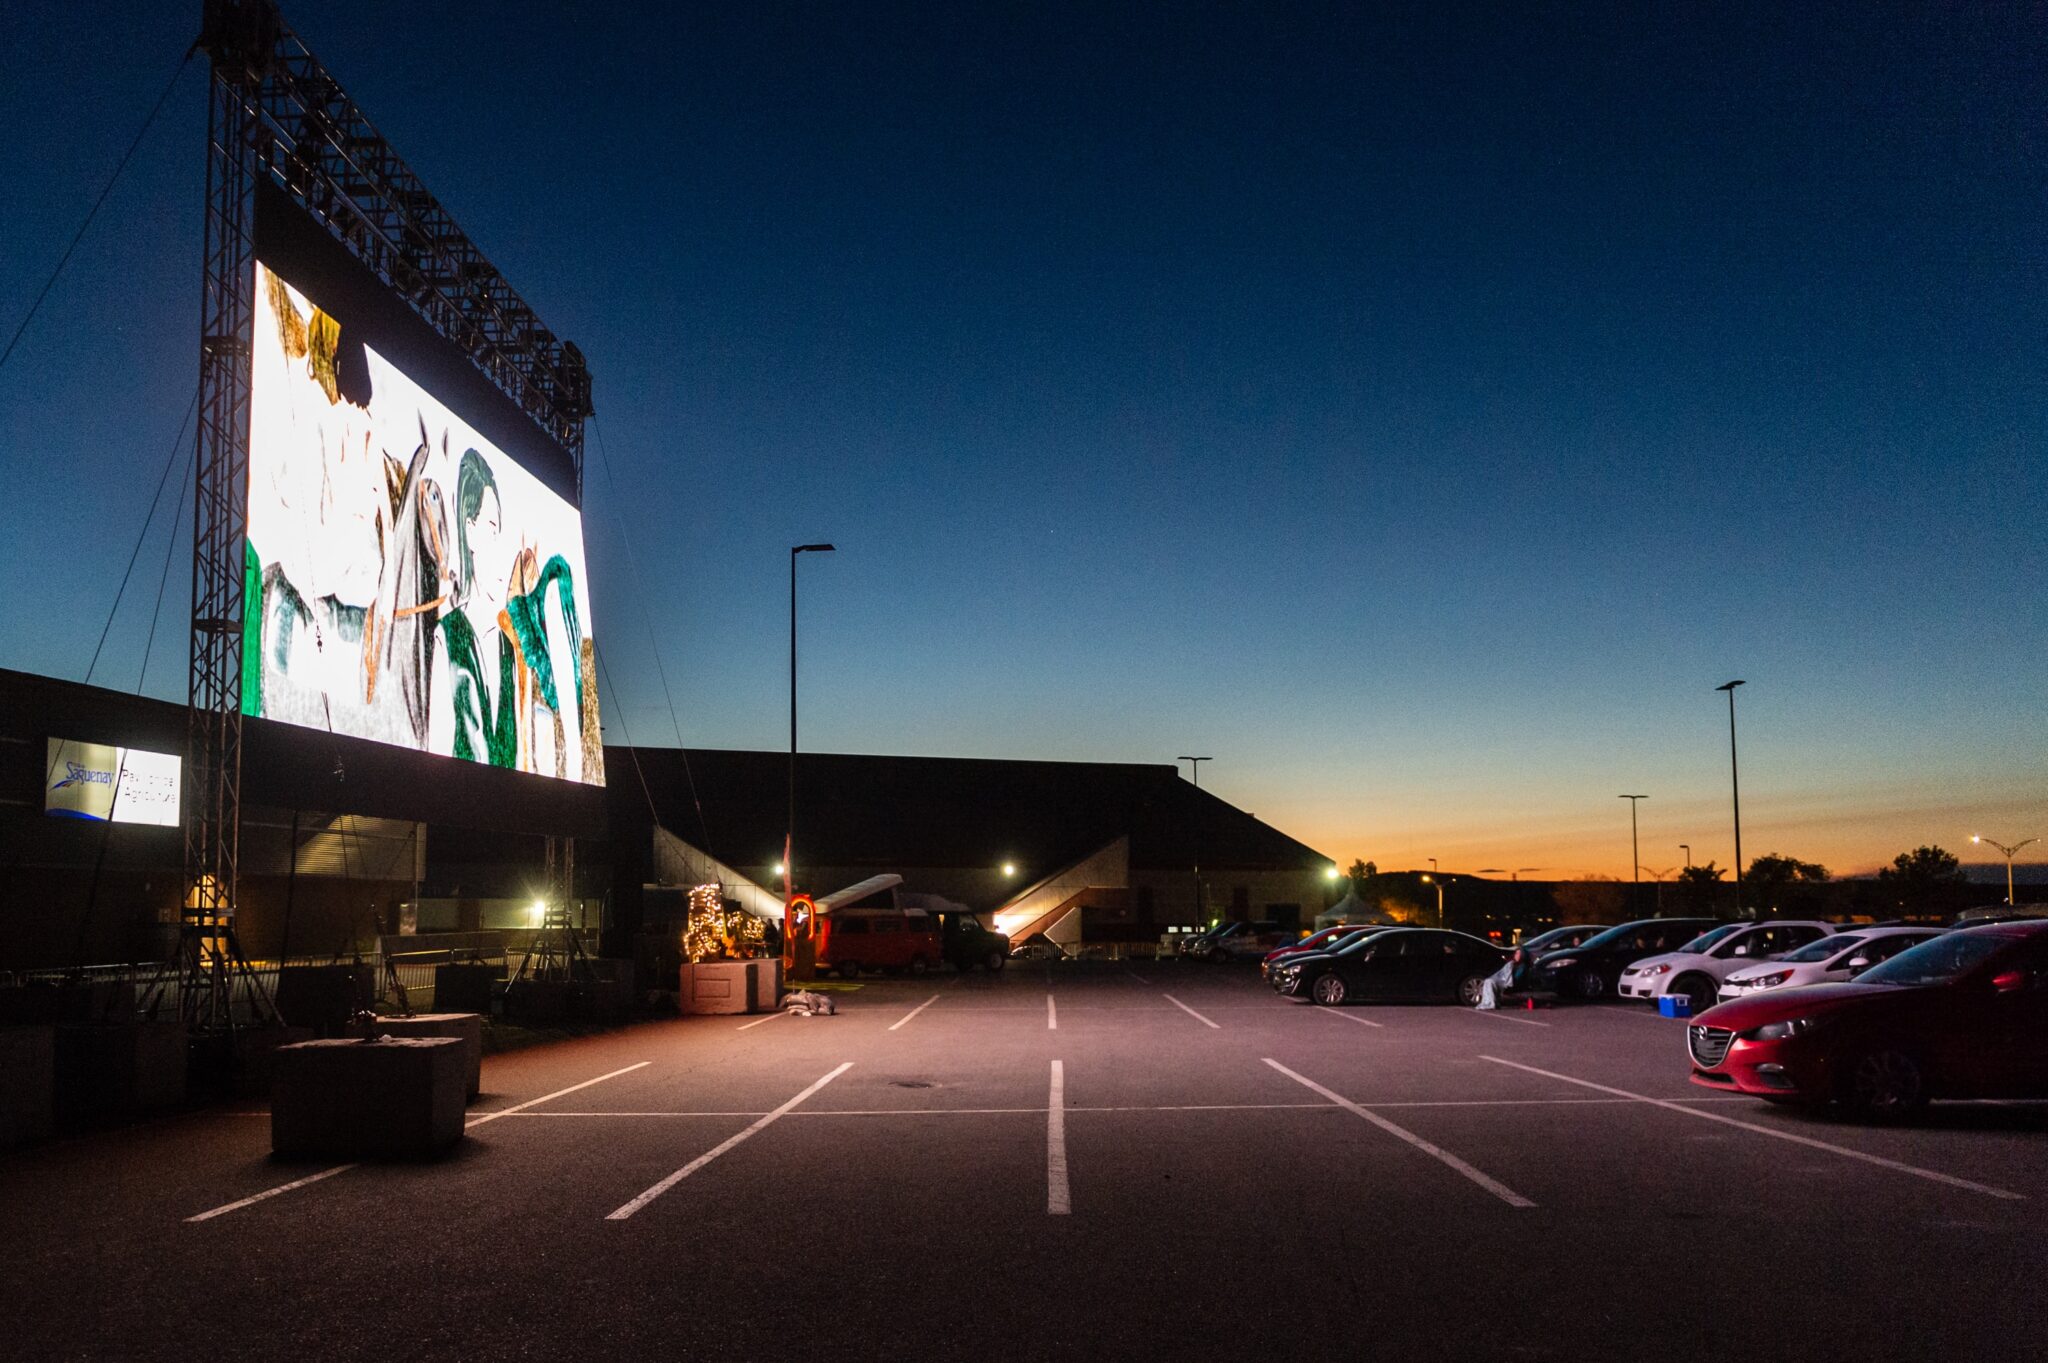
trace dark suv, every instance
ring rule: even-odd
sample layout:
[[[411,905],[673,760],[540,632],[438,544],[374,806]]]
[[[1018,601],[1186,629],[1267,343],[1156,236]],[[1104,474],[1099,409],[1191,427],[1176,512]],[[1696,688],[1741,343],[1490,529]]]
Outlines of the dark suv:
[[[1007,935],[988,929],[974,914],[963,912],[941,912],[942,957],[964,973],[980,965],[992,973],[1002,970],[1009,959],[1011,945]]]
[[[1674,950],[1715,925],[1718,920],[1706,918],[1658,918],[1630,922],[1609,929],[1576,946],[1549,952],[1538,958],[1531,967],[1525,988],[1588,1000],[1613,996],[1621,971],[1636,960]]]

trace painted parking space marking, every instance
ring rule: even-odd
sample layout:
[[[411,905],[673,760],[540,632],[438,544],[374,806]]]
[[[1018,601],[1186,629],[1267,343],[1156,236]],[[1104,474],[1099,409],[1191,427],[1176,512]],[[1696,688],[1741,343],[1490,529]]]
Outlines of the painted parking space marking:
[[[1490,1018],[1497,1021],[1517,1023],[1539,1027],[1550,1027],[1549,1023],[1516,1016],[1511,1012],[1498,1009],[1485,1010],[1476,1008],[1463,1010],[1474,1015]]]
[[[1264,1063],[1327,1099],[1332,1103],[1369,1122],[1451,1168],[1511,1207],[1520,1209],[1533,1208],[1536,1204],[1439,1146],[1292,1070],[1271,1058],[1265,1058]]]
[[[306,1176],[186,1218],[187,1224],[204,1222],[316,1183],[358,1167],[360,1162],[349,1162]],[[516,1115],[538,1105],[647,1066],[651,1062],[643,1061],[505,1109],[469,1117],[465,1123],[465,1131],[501,1117]]]
[[[1051,1063],[1047,1114],[1047,1214],[1052,1215],[1070,1214],[1071,1206],[1065,1138],[1063,1096],[1063,1064],[1055,1058]]]
[[[1212,1029],[1220,1029],[1220,1025],[1183,1002],[1170,993],[1164,993],[1163,997],[1180,1009]]]
[[[1339,1018],[1368,1027],[1385,1029],[1386,1024],[1360,1016],[1355,1013],[1338,1008],[1314,1007],[1314,1011],[1321,1015]]]
[[[746,1030],[774,1020],[787,1014],[781,1011],[777,1011],[766,1016],[740,1025],[736,1030]]]
[[[606,1220],[621,1221],[628,1219],[680,1182],[760,1132],[819,1091],[851,1067],[853,1062],[847,1061],[821,1077],[783,1104],[758,1118],[746,1128],[681,1167],[607,1215]]]
[[[203,1222],[247,1207],[280,1195],[324,1180],[358,1167],[357,1163],[347,1163],[289,1182],[187,1218],[186,1224]]]
[[[1048,1030],[1057,1030],[1057,1013],[1054,998],[1049,992],[1046,998],[1046,1021]]]
[[[465,1123],[466,1129],[471,1129],[497,1119],[522,1113],[539,1105],[648,1066],[651,1062],[643,1061],[610,1072],[537,1098],[503,1109],[472,1116]]]
[[[918,1005],[902,1018],[889,1026],[886,1030],[891,1031],[896,1031],[912,1020],[920,1013],[940,999],[941,995],[934,994]]]
[[[1656,1098],[1491,1056],[1481,1056],[1490,1062],[1701,1119],[1741,1129],[1956,1188],[2004,1200],[2025,1200],[2025,1195],[1786,1131],[1682,1105],[1676,1101]]]

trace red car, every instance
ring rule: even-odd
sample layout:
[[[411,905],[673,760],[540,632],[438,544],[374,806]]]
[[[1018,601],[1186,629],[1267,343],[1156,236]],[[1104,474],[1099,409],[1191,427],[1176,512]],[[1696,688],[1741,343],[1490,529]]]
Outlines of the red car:
[[[1931,1099],[2048,1097],[2048,923],[2036,921],[1958,930],[1928,941],[1865,971],[1855,981],[1776,990],[1712,1007],[1690,1025],[1687,1036],[1694,1083],[1783,1103],[1839,1103],[1860,1114],[1890,1118],[1910,1114]]]
[[[1291,957],[1307,953],[1331,951],[1339,941],[1356,933],[1372,930],[1374,925],[1347,924],[1322,929],[1298,941],[1272,950],[1263,957],[1261,967],[1262,978],[1269,978],[1276,965]]]

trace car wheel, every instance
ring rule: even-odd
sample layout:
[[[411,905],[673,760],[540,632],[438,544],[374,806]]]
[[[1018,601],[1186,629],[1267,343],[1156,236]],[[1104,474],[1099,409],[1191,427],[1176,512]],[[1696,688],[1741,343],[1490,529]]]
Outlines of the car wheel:
[[[1477,1007],[1482,999],[1484,986],[1487,976],[1475,975],[1465,979],[1459,984],[1457,993],[1458,1001],[1466,1007]]]
[[[1688,999],[1691,1016],[1697,1017],[1718,1003],[1718,987],[1712,979],[1702,974],[1685,977],[1674,983],[1670,992],[1682,995]]]
[[[1903,1051],[1878,1047],[1854,1056],[1844,1074],[1844,1103],[1856,1115],[1888,1120],[1901,1119],[1917,1111],[1926,1101],[1924,1077],[1919,1063]]]
[[[916,956],[909,962],[908,971],[912,977],[921,977],[925,975],[930,967],[923,956]]]
[[[984,963],[989,973],[997,973],[1004,969],[1008,959],[1005,954],[999,950],[992,949],[986,956]]]
[[[1344,980],[1339,976],[1331,972],[1318,977],[1312,987],[1312,997],[1317,1004],[1328,1006],[1336,1006],[1344,1003],[1348,993]]]
[[[1604,996],[1606,989],[1604,978],[1594,970],[1587,968],[1579,971],[1573,978],[1573,991],[1578,997],[1588,1000],[1596,1000]]]
[[[861,968],[859,963],[854,961],[846,961],[836,964],[836,973],[841,979],[853,980],[859,976]]]

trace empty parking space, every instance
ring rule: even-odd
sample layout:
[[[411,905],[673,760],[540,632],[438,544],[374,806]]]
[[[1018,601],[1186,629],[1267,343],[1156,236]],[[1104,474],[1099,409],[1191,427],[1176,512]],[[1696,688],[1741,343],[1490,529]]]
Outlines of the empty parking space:
[[[1673,1299],[1691,1265],[1752,1253],[1758,1236],[1839,1294],[1882,1285],[1877,1244],[1890,1240],[1928,1290],[1966,1301],[1989,1290],[1965,1268],[1975,1247],[2029,1258],[2047,1247],[2034,1210],[2048,1201],[2048,1108],[2025,1104],[1945,1106],[1908,1129],[1871,1128],[1752,1103],[1687,1083],[1683,1024],[1611,1006],[1495,1017],[1447,1007],[1316,1007],[1279,1000],[1247,970],[1158,963],[1136,971],[1118,965],[870,982],[834,993],[836,1017],[682,1018],[490,1059],[467,1142],[451,1157],[416,1165],[273,1162],[260,1102],[52,1146],[0,1167],[0,1189],[21,1225],[92,1237],[98,1262],[143,1261],[169,1236],[269,1263],[268,1281],[323,1279],[315,1298],[379,1281],[361,1250],[365,1228],[393,1226],[488,1275],[457,1294],[479,1305],[546,1291],[545,1265],[600,1263],[608,1281],[660,1284],[728,1239],[770,1259],[785,1242],[838,1263],[982,1264],[1028,1300],[1054,1301],[1076,1338],[1114,1338],[1140,1321],[1166,1339],[1183,1327],[1128,1294],[1214,1273],[1221,1255],[1290,1279],[1326,1271],[1334,1247],[1400,1282],[1424,1246],[1448,1275],[1509,1272],[1540,1285],[1557,1255],[1574,1255],[1574,1283],[1598,1282],[1613,1311],[1677,1325],[1691,1318]],[[858,1318],[887,1337],[886,1311],[807,1279],[783,1285],[775,1307],[804,1319]],[[27,1261],[24,1301],[75,1302],[76,1254]],[[1420,1320],[1378,1296],[1361,1310],[1397,1337]],[[1487,1306],[1479,1337],[1512,1339],[1527,1321]],[[989,1316],[1029,1336],[1036,1318],[1007,1295]],[[191,1338],[128,1334],[125,1352],[168,1354]],[[223,1309],[258,1305],[230,1282]],[[748,1297],[698,1305],[715,1316]],[[1591,1352],[1628,1343],[1612,1331]]]

